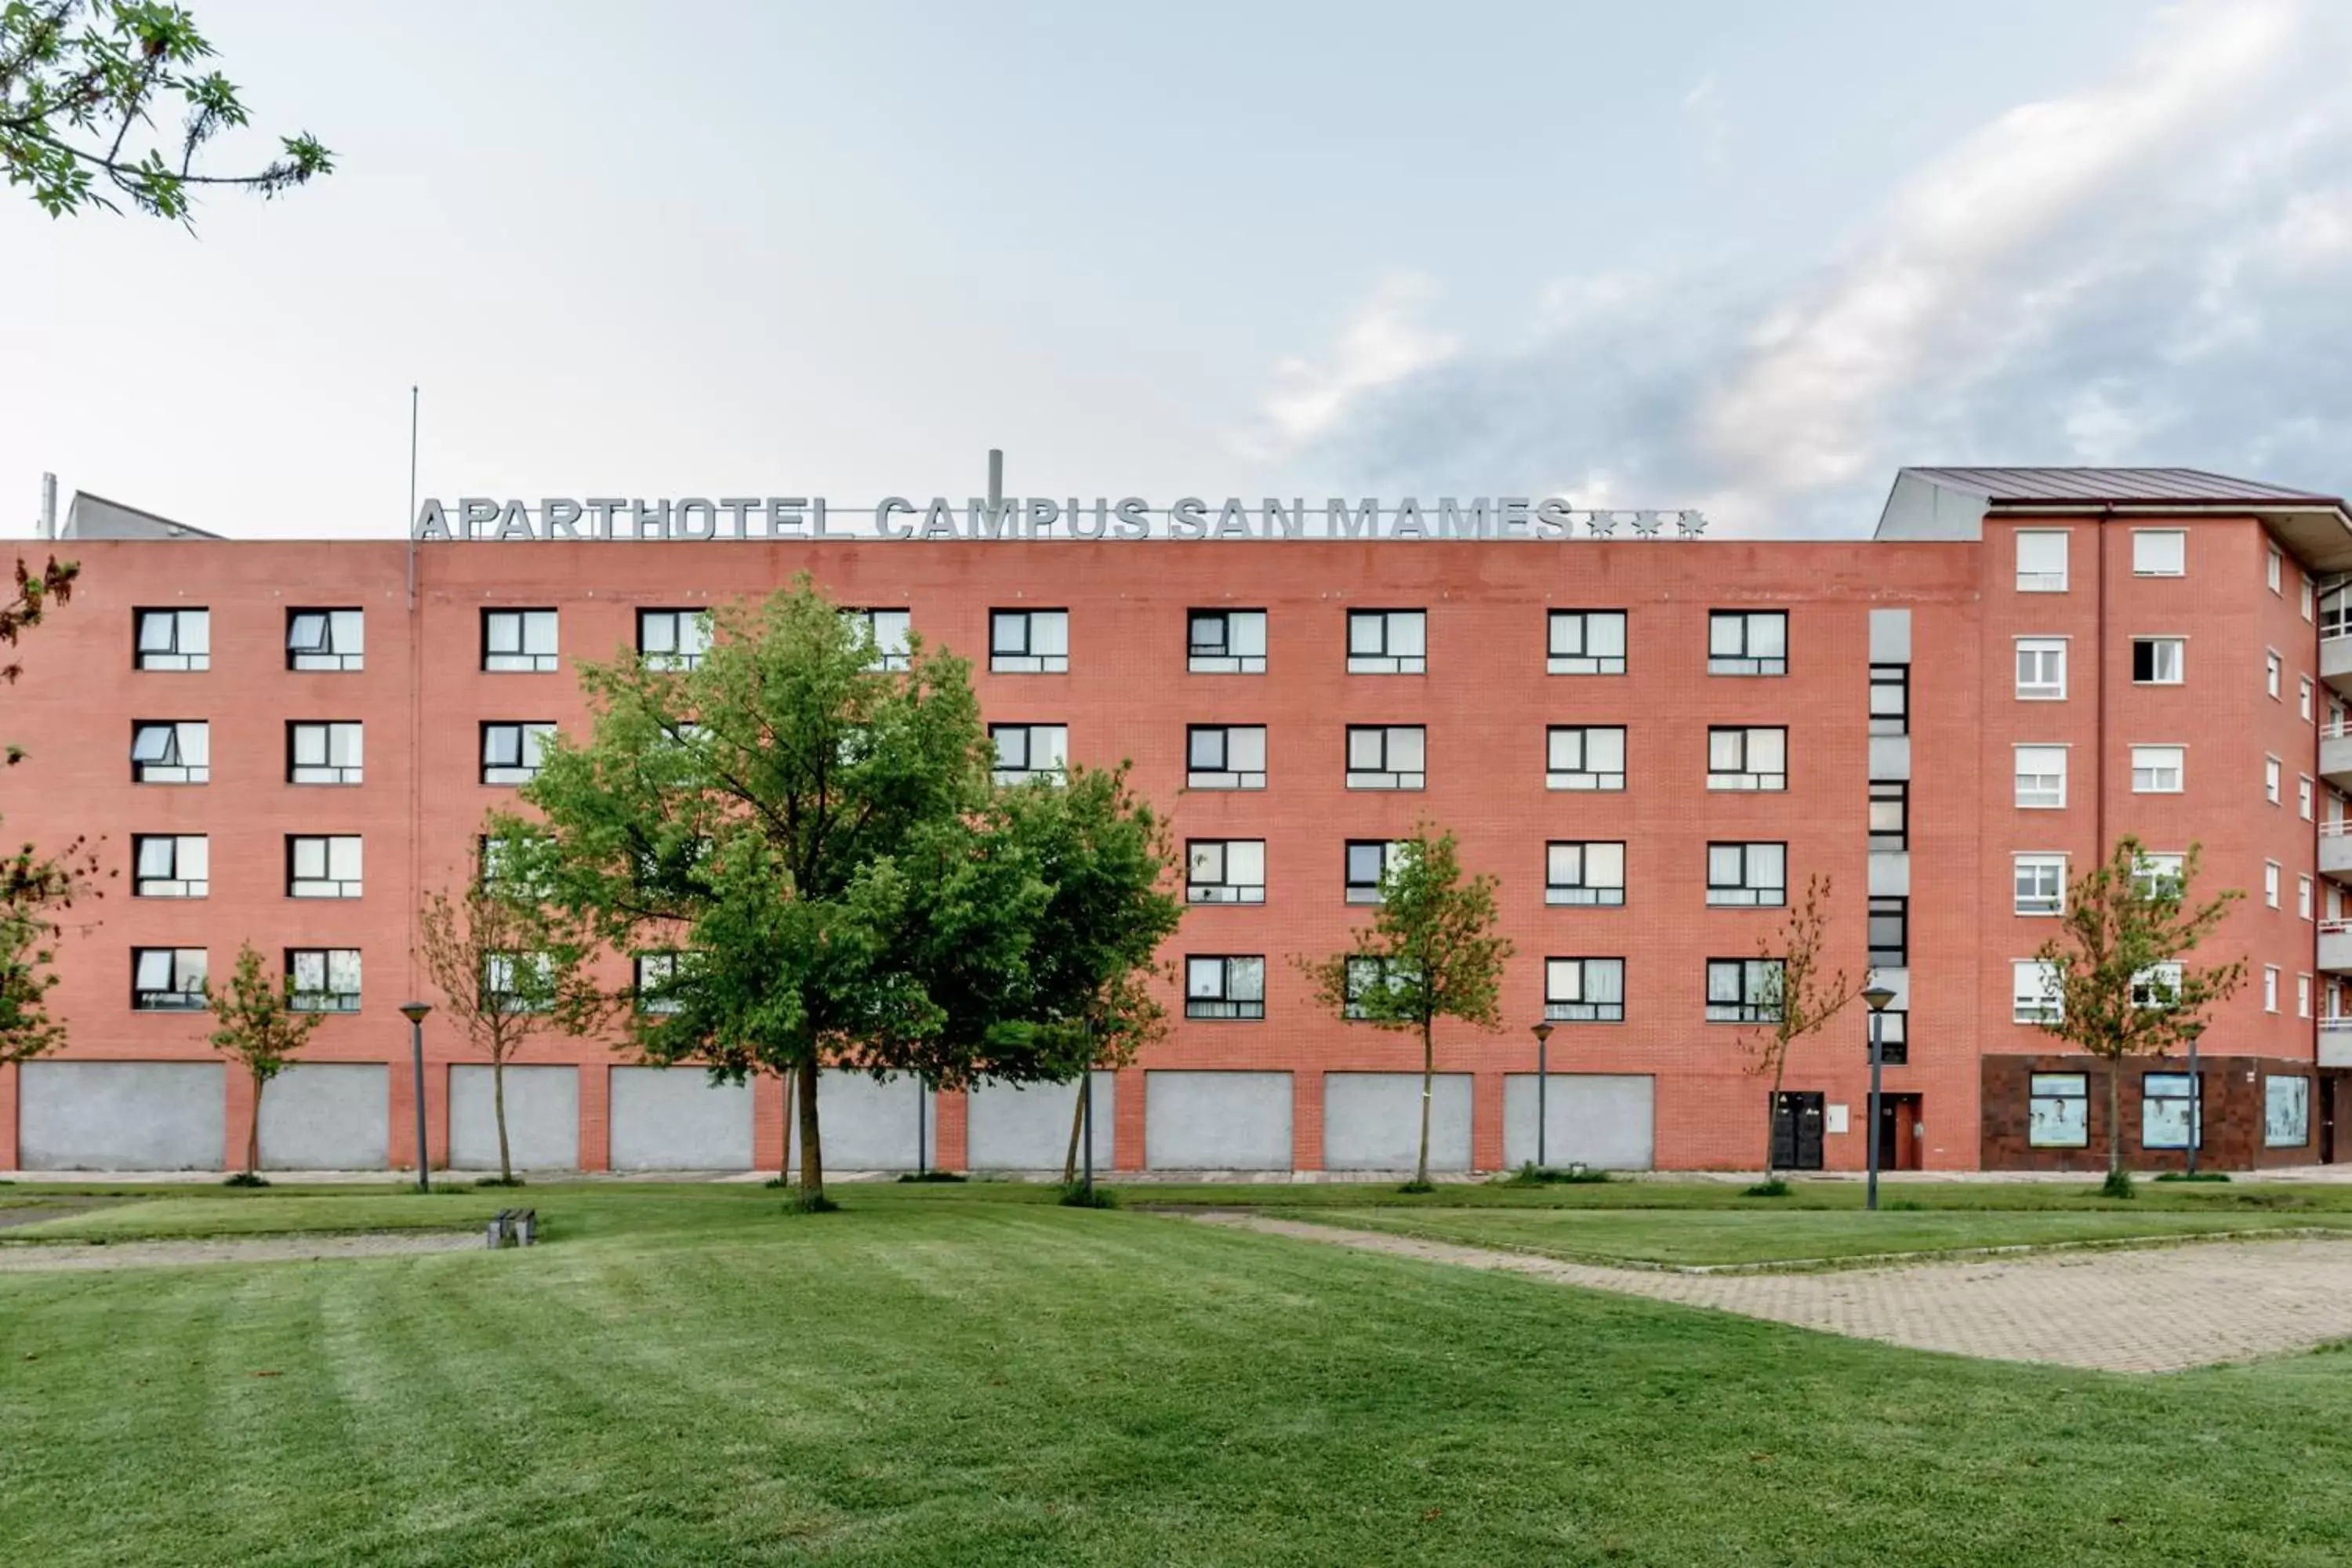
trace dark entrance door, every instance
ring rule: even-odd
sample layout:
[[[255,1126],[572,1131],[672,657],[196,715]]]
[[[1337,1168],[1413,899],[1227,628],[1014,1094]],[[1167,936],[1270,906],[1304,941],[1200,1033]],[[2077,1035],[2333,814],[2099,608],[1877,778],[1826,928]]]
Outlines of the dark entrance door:
[[[1922,1168],[1920,1138],[1921,1098],[1916,1094],[1883,1095],[1880,1103],[1879,1164],[1881,1170],[1915,1170]]]
[[[1822,1170],[1825,1095],[1819,1092],[1786,1091],[1780,1095],[1774,1108],[1772,1146],[1774,1168],[1785,1170]]]
[[[2323,1076],[2320,1080],[2321,1096],[2318,1158],[2322,1163],[2334,1163],[2336,1159],[2336,1128],[2340,1093],[2344,1079],[2335,1076]]]

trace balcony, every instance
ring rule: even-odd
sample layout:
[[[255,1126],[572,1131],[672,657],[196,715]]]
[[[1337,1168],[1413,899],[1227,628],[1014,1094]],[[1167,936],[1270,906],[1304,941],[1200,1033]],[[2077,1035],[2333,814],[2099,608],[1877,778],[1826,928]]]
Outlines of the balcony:
[[[2352,973],[2352,920],[2325,920],[2318,923],[2317,948],[2317,967],[2324,973],[2341,974]]]
[[[2352,886],[2352,819],[2325,821],[2317,825],[2317,868],[2322,874]]]
[[[2352,721],[2339,721],[2322,726],[2319,752],[2319,772],[2326,782],[2338,790],[2352,794]]]
[[[2324,634],[2320,646],[2320,672],[2322,679],[2339,694],[2352,695],[2352,628],[2336,631],[2323,627]]]
[[[2352,1017],[2324,1017],[2317,1021],[2317,1065],[2323,1068],[2352,1068]]]

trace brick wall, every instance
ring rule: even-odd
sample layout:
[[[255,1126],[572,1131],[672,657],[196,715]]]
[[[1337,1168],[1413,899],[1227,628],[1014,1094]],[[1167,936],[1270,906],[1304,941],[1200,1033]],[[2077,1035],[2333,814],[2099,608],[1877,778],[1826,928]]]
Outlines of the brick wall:
[[[2001,1055],[1983,1058],[1982,1144],[1984,1169],[2105,1173],[2108,1162],[2107,1063],[2080,1055]],[[2315,1162],[2323,1089],[2309,1061],[2247,1057],[2215,1057],[2200,1053],[2199,1068],[2205,1103],[2200,1169],[2242,1171]],[[2028,1126],[2031,1077],[2037,1073],[2080,1073],[2088,1079],[2088,1143],[2083,1148],[2032,1147]],[[2185,1169],[2185,1150],[2143,1148],[2141,1080],[2146,1075],[2185,1071],[2185,1058],[2138,1058],[2123,1064],[2119,1100],[2126,1167],[2141,1172]],[[2311,1079],[2311,1113],[2304,1143],[2288,1149],[2265,1147],[2265,1079],[2273,1074]]]

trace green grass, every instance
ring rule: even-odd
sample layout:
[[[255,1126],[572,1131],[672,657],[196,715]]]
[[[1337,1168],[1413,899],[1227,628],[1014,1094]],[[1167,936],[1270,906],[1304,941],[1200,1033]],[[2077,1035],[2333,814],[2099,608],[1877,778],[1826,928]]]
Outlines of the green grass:
[[[1961,1361],[1644,1301],[1126,1213],[1055,1207],[1053,1188],[845,1188],[845,1213],[801,1217],[760,1188],[534,1187],[556,1240],[537,1248],[337,1262],[0,1276],[0,1561],[42,1563],[836,1563],[2022,1564],[2336,1564],[2352,1557],[2352,1354],[2324,1354],[2149,1379]],[[469,1198],[215,1193],[138,1205],[245,1206],[312,1227],[336,1204],[377,1227]],[[1495,1222],[1737,1226],[1752,1215],[1593,1213],[1475,1215]],[[1775,1206],[1767,1226],[1852,1222]],[[128,1205],[73,1219],[152,1226]]]

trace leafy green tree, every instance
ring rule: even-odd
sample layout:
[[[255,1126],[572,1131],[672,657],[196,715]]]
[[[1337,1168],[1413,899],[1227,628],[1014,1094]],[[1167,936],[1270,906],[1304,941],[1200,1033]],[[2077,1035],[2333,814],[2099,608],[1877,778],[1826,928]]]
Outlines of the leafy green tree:
[[[1867,968],[1858,980],[1828,966],[1824,938],[1829,923],[1831,879],[1818,875],[1805,878],[1805,892],[1777,933],[1756,943],[1757,982],[1750,992],[1744,974],[1738,997],[1706,996],[1708,1008],[1738,1007],[1740,1021],[1750,1026],[1748,1071],[1771,1075],[1772,1091],[1764,1102],[1764,1180],[1770,1182],[1780,1163],[1771,1136],[1780,1116],[1780,1087],[1789,1075],[1789,1051],[1843,1011],[1871,982]]]
[[[1324,1005],[1344,1018],[1420,1035],[1423,1056],[1419,1141],[1413,1187],[1427,1187],[1436,1022],[1448,1016],[1491,1033],[1501,1026],[1498,1007],[1501,976],[1514,944],[1496,933],[1496,879],[1484,873],[1465,878],[1454,835],[1424,821],[1393,847],[1381,883],[1381,902],[1349,950],[1326,958],[1297,961]]]
[[[263,955],[247,942],[241,946],[232,976],[225,989],[205,985],[205,1005],[216,1024],[208,1039],[214,1048],[239,1061],[250,1076],[255,1095],[243,1175],[247,1184],[257,1184],[258,1136],[262,1097],[268,1082],[280,1073],[324,1018],[320,1013],[296,1010],[291,1005],[290,980],[275,980],[265,973]]]
[[[55,218],[92,206],[121,212],[100,182],[143,214],[187,221],[194,187],[235,185],[271,197],[333,171],[331,153],[309,133],[280,139],[281,154],[254,173],[226,175],[196,172],[199,153],[220,132],[245,127],[250,119],[234,85],[204,65],[215,52],[184,7],[144,0],[11,0],[0,7],[0,163],[10,184],[29,186],[33,199]],[[168,134],[155,125],[163,114],[179,121]]]
[[[2234,994],[2245,976],[2243,960],[2197,967],[2182,961],[2217,929],[2242,892],[2226,889],[2200,905],[2191,905],[2189,893],[2201,862],[2201,847],[2191,844],[2177,875],[2160,874],[2136,837],[2119,838],[2108,858],[2070,886],[2058,929],[2036,956],[2044,968],[2045,986],[2038,1028],[2105,1062],[2109,1190],[2128,1196],[2129,1178],[2124,1172],[2119,1100],[2122,1063],[2131,1056],[2164,1054],[2186,1042],[2189,1026],[2202,1026],[2205,1009]]]

